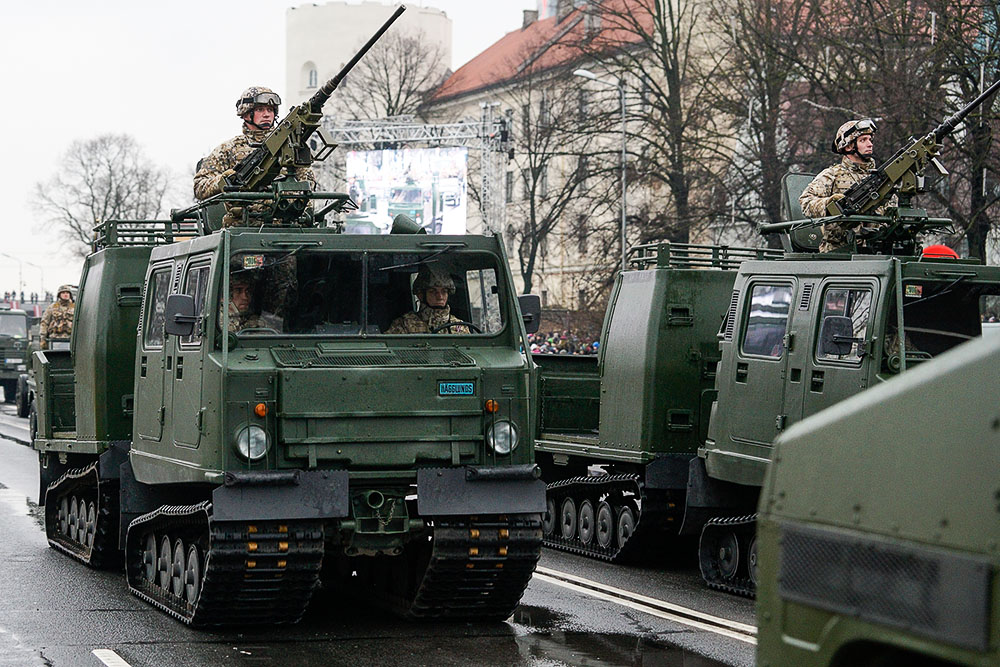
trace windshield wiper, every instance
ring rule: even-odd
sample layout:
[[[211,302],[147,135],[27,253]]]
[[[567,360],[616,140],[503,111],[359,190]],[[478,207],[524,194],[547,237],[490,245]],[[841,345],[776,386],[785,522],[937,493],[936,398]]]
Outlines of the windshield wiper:
[[[388,266],[379,268],[379,271],[385,271],[404,268],[408,268],[429,263],[435,260],[439,257],[454,250],[459,247],[463,247],[464,244],[455,244],[446,246],[422,259],[412,262]]]

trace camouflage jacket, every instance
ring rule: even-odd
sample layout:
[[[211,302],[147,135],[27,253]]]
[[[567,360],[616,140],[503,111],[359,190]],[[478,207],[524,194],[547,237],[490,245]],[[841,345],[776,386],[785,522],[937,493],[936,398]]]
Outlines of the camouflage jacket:
[[[395,319],[385,333],[390,334],[423,334],[430,333],[432,329],[449,322],[457,322],[462,321],[450,314],[450,306],[438,309],[422,306],[416,313],[410,312]],[[443,329],[437,333],[469,334],[470,330],[467,326],[461,325]]]
[[[48,343],[50,339],[69,338],[71,334],[75,309],[75,304],[71,300],[67,303],[57,300],[48,307],[41,318],[40,327],[40,345],[42,349],[48,349]]]
[[[264,139],[266,132],[261,130],[252,130],[244,123],[243,133],[216,147],[211,154],[202,160],[194,177],[193,188],[195,198],[200,201],[222,192],[225,184],[225,177],[233,174],[235,166],[252,152]],[[243,206],[227,204],[227,212],[223,220],[224,227],[243,225]],[[311,183],[314,191],[318,185],[312,169],[302,167],[295,170],[294,179]],[[248,207],[250,214],[260,214],[268,210],[268,206],[264,204],[254,204]],[[287,175],[287,170],[283,169],[281,175]]]
[[[825,169],[814,178],[798,198],[803,212],[807,217],[816,218],[827,216],[827,207],[834,195],[846,192],[850,187],[864,179],[876,165],[872,158],[863,164],[857,164],[845,156],[839,163]],[[849,241],[848,232],[857,227],[859,223],[851,223],[847,221],[824,222],[822,226],[823,241],[820,247],[820,252],[827,252],[847,245]],[[884,211],[884,207],[879,207],[874,213],[881,215]]]

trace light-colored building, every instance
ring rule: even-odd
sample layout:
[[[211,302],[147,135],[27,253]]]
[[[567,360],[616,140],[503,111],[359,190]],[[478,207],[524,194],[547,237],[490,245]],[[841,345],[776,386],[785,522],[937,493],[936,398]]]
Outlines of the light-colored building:
[[[337,74],[357,51],[391,15],[400,4],[369,1],[359,2],[342,2],[312,3],[299,5],[286,10],[286,91],[290,104],[295,104],[312,95],[316,88]],[[420,35],[423,40],[439,46],[444,52],[444,61],[450,68],[452,55],[452,21],[443,11],[429,7],[408,6],[407,10],[393,26],[393,30]]]

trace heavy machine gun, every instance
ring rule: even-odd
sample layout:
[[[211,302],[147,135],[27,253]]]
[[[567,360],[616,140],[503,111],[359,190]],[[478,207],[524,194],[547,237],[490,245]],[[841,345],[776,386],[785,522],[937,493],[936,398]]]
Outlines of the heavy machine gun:
[[[843,215],[868,214],[884,204],[894,194],[899,195],[900,207],[908,207],[911,196],[923,190],[924,172],[928,165],[932,166],[942,175],[949,173],[938,160],[942,140],[951,133],[966,116],[978,107],[1000,87],[999,79],[975,99],[923,137],[912,138],[890,158],[864,179],[847,190],[842,199],[830,202],[827,208],[828,215]]]
[[[405,10],[405,6],[400,6],[393,14],[343,68],[327,82],[304,104],[293,107],[283,119],[269,132],[260,145],[234,168],[235,173],[227,177],[225,190],[229,192],[247,192],[260,191],[270,186],[283,168],[309,167],[315,159],[308,141],[311,136],[321,125],[323,106],[345,77]],[[322,157],[326,157],[334,146],[329,144]]]

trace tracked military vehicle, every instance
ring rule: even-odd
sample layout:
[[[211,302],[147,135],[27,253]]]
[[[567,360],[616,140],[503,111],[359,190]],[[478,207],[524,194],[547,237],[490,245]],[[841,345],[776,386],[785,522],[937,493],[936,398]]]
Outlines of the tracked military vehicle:
[[[997,398],[999,391],[1000,340],[990,339],[967,343],[899,379],[841,403],[790,428],[778,438],[761,493],[758,538],[760,560],[757,603],[758,627],[757,664],[802,666],[896,664],[994,665],[1000,663],[1000,551],[1000,478],[1000,443]]]
[[[284,121],[235,179],[251,179],[161,222],[107,222],[98,227],[94,250],[84,263],[70,350],[35,353],[41,490],[47,538],[53,547],[91,566],[124,566],[130,591],[165,612],[192,625],[296,622],[322,579],[412,618],[503,619],[513,611],[528,582],[540,552],[544,488],[533,460],[530,362],[520,353],[526,334],[502,245],[495,236],[427,236],[411,221],[399,220],[393,235],[345,235],[325,217],[354,207],[347,194],[311,192],[307,183],[274,179],[283,159],[304,160],[301,143],[320,116],[316,107]],[[429,334],[388,334],[392,321],[415,308],[412,282],[425,266],[452,280],[451,313],[458,319]],[[238,204],[254,224],[214,231],[225,204]],[[248,204],[264,202],[266,212],[253,214]],[[330,202],[313,211],[311,200]]]
[[[25,372],[29,350],[29,336],[28,317],[24,310],[3,308],[0,311],[0,385],[3,389],[5,402],[14,403],[19,377]]]
[[[941,231],[951,223],[912,206],[912,196],[922,188],[924,168],[935,163],[941,137],[986,97],[982,96],[926,136],[915,139],[841,201],[828,219],[802,220],[797,197],[812,175],[793,175],[783,182],[787,222],[761,230],[782,233],[786,251],[778,257],[761,254],[730,267],[728,300],[720,298],[719,288],[676,290],[688,279],[671,260],[670,245],[657,246],[659,271],[625,271],[619,278],[606,319],[597,368],[535,355],[540,367],[539,462],[548,485],[547,544],[602,558],[617,558],[644,529],[663,536],[698,536],[701,573],[710,586],[752,596],[756,578],[755,508],[774,439],[790,424],[886,380],[979,334],[984,314],[995,311],[1000,295],[1000,270],[976,260],[924,255],[917,235]],[[858,226],[847,252],[818,254],[821,223],[842,220]],[[872,214],[894,194],[899,202],[884,215]],[[724,256],[728,248],[703,248],[708,258]]]

